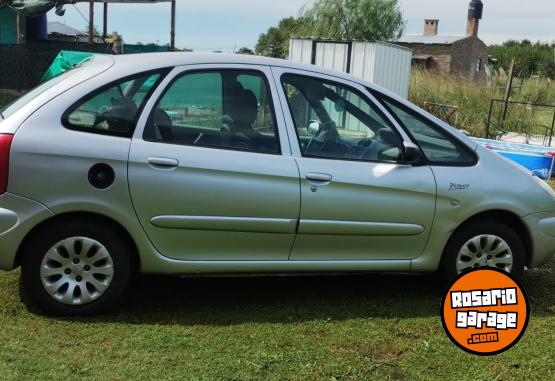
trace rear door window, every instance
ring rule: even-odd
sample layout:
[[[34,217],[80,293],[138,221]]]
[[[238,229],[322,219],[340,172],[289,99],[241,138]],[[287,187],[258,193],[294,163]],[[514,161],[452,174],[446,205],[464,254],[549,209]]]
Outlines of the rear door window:
[[[210,148],[239,150],[275,154],[280,153],[278,134],[269,86],[264,73],[252,70],[211,70],[188,72],[175,79],[162,96],[150,117],[144,135],[145,140]]]

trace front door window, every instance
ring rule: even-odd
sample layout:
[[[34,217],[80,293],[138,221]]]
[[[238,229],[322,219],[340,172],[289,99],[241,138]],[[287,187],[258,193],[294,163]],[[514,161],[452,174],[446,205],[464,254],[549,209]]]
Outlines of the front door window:
[[[282,77],[282,84],[289,103],[301,150],[303,156],[321,158],[367,161],[380,161],[395,162],[399,160],[402,152],[402,140],[400,136],[379,112],[357,91],[344,85],[319,79],[299,75],[287,74]]]

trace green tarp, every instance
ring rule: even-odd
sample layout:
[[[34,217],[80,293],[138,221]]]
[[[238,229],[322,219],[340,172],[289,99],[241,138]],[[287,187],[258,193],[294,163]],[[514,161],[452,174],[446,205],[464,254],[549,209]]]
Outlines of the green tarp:
[[[77,2],[90,2],[86,0],[0,0],[0,8],[7,6],[26,16],[36,16],[47,12],[56,6],[56,14],[62,17],[65,12],[63,8],[65,4],[73,4]],[[149,3],[168,2],[172,0],[95,0],[95,2],[118,3]]]
[[[70,1],[48,0],[0,0],[0,7],[4,6],[8,6],[13,9],[17,12],[27,16],[35,16],[47,12],[54,7],[58,7],[59,10],[64,3],[68,2]]]
[[[71,51],[61,51],[56,57],[51,65],[46,72],[42,78],[42,83],[49,80],[73,68],[77,65],[87,60],[96,53],[85,52]]]

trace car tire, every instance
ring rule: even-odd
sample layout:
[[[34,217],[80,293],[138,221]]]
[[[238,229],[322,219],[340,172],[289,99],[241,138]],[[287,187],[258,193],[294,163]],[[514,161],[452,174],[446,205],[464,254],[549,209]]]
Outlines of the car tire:
[[[448,242],[443,253],[440,271],[446,280],[452,280],[462,272],[481,267],[496,267],[509,273],[516,278],[520,278],[524,272],[525,262],[525,250],[521,238],[511,227],[494,220],[487,220],[468,224],[458,229],[452,236]]]
[[[88,316],[100,314],[118,305],[127,290],[133,272],[132,249],[109,224],[71,221],[71,222],[42,229],[33,237],[22,253],[21,265],[22,269],[20,286],[22,299],[30,310],[57,316]]]

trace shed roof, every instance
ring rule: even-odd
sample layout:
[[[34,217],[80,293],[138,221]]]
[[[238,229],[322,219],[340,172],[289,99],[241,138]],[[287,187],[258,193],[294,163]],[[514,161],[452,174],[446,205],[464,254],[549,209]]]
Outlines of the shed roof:
[[[405,34],[400,38],[398,42],[405,43],[435,44],[448,44],[446,45],[452,44],[457,41],[467,38],[467,36],[443,35],[430,35],[432,36],[421,35]]]
[[[412,59],[415,60],[424,60],[424,61],[429,59],[432,58],[432,55],[428,54],[413,54]]]
[[[88,34],[62,23],[58,22],[49,22],[47,26],[47,30],[48,34],[56,34],[70,36],[84,36]]]

